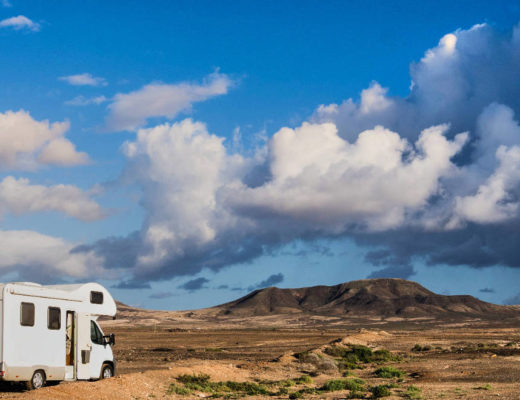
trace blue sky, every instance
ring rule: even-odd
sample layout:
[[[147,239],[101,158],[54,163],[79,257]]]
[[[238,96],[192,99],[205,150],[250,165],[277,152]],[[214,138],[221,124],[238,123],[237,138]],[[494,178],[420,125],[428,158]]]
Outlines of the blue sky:
[[[520,5],[510,1],[466,1],[194,2],[53,2],[8,0],[0,5],[0,168],[0,229],[4,258],[0,265],[4,278],[42,281],[97,280],[114,287],[115,296],[130,304],[169,309],[197,308],[231,300],[267,283],[283,287],[336,283],[369,277],[402,277],[415,280],[440,293],[468,293],[499,304],[518,295],[520,255],[514,242],[520,237],[518,152],[520,148],[519,95]]]

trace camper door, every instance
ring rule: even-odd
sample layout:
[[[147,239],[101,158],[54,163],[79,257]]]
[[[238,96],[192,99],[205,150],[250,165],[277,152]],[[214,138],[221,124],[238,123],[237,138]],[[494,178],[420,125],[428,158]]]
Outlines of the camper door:
[[[90,379],[90,356],[92,347],[90,333],[90,315],[85,313],[77,313],[76,334],[76,375],[76,379]]]

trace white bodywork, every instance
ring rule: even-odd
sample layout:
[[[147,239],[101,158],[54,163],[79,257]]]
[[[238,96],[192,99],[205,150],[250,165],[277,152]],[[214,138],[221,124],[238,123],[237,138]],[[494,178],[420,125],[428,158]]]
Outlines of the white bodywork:
[[[96,321],[99,316],[116,316],[116,304],[109,292],[102,286],[96,283],[45,286],[27,282],[0,284],[0,376],[7,381],[29,381],[36,370],[43,370],[47,380],[98,379],[104,363],[115,367],[111,346],[104,340],[98,341],[99,345],[92,341],[91,333],[98,329],[98,334],[103,335]],[[35,315],[32,324],[22,326],[22,303],[34,304],[34,312],[25,315]],[[96,294],[98,303],[92,303],[92,291]],[[100,294],[102,294],[102,304],[98,304]],[[54,319],[50,317],[52,311]]]

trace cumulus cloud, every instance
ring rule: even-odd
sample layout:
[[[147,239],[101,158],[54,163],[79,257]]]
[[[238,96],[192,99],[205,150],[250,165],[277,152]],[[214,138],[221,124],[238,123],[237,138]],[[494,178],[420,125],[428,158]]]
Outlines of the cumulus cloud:
[[[7,169],[35,169],[43,165],[75,166],[89,163],[89,156],[85,153],[76,151],[74,144],[64,137],[70,126],[68,121],[51,123],[47,120],[39,121],[32,118],[28,112],[21,110],[16,112],[10,111],[0,114],[0,168]]]
[[[123,243],[135,243],[133,270],[137,280],[195,273],[205,267],[216,270],[231,263],[247,261],[262,254],[265,249],[299,239],[346,234],[350,232],[375,232],[398,228],[405,225],[425,226],[427,219],[416,215],[427,214],[428,199],[442,192],[441,178],[459,173],[451,159],[464,145],[467,135],[462,132],[449,141],[445,135],[448,126],[442,125],[425,130],[414,145],[396,133],[380,127],[360,133],[356,142],[350,143],[338,135],[334,124],[304,124],[296,129],[282,128],[269,142],[266,157],[272,177],[261,185],[252,187],[244,183],[249,172],[266,161],[260,157],[245,158],[237,154],[227,155],[222,139],[208,132],[205,125],[188,119],[178,123],[162,125],[139,131],[135,142],[126,142],[124,151],[129,161],[126,177],[144,187],[142,203],[147,213],[143,227],[136,237],[119,239],[107,247],[104,241],[87,249],[112,258],[116,247],[127,248]]]
[[[40,30],[40,25],[23,15],[19,15],[17,16],[8,18],[0,21],[0,28],[11,28],[15,30],[20,30],[24,29],[36,32]],[[8,2],[3,4],[4,7],[9,7]]]
[[[108,101],[110,99],[107,99],[104,95],[88,98],[87,98],[81,95],[79,95],[72,99],[65,102],[66,105],[75,106],[77,106],[98,105]]]
[[[455,132],[467,131],[474,132],[477,119],[485,107],[494,102],[509,105],[516,114],[520,112],[519,96],[520,88],[516,83],[520,78],[520,27],[516,26],[513,30],[505,34],[496,31],[488,24],[480,24],[466,30],[458,30],[442,37],[437,46],[427,51],[420,61],[411,65],[411,89],[409,95],[405,98],[387,95],[387,89],[375,81],[363,92],[359,103],[351,98],[340,104],[331,104],[319,106],[312,120],[316,122],[335,122],[341,136],[350,139],[355,138],[359,132],[380,125],[395,131],[408,138],[415,138],[417,133],[428,127],[442,123],[450,123]]]
[[[295,130],[284,128],[274,135],[270,143],[272,181],[255,188],[244,188],[237,194],[230,193],[230,201],[239,210],[292,219],[315,229],[322,228],[330,233],[341,232],[349,225],[373,231],[396,228],[403,224],[409,214],[423,210],[431,196],[438,193],[440,178],[451,173],[456,169],[450,160],[462,147],[468,138],[465,133],[457,134],[452,142],[444,136],[449,126],[444,125],[433,127],[423,131],[414,146],[394,132],[378,126],[371,130],[361,132],[354,143],[350,143],[338,136],[336,128],[333,124],[304,124]]]
[[[93,200],[84,192],[76,186],[68,185],[42,186],[44,185],[31,185],[28,179],[23,178],[17,179],[11,176],[9,176],[0,181],[0,214],[11,213],[17,215],[46,211],[57,211],[78,219],[84,221],[92,221],[100,219],[105,216],[103,211],[99,204]]]
[[[499,161],[499,166],[487,180],[479,186],[476,193],[472,195],[461,197],[456,197],[455,212],[467,221],[471,221],[479,223],[493,223],[506,221],[518,216],[519,202],[518,197],[514,195],[515,189],[519,187],[520,181],[520,146],[514,146],[508,149],[504,146],[500,146],[496,152],[496,156]]]
[[[76,86],[106,86],[107,84],[106,80],[100,77],[96,77],[89,73],[82,73],[78,74],[60,77],[58,79],[66,82],[71,85]]]
[[[138,90],[128,93],[120,93],[115,95],[112,103],[108,106],[110,113],[107,119],[107,128],[114,131],[127,130],[134,130],[146,124],[147,119],[154,117],[162,117],[171,119],[181,112],[190,110],[193,104],[220,95],[226,94],[233,82],[227,75],[216,72],[211,74],[201,83],[190,83],[184,82],[176,84],[152,83],[145,86]]]
[[[284,276],[281,272],[277,274],[273,274],[264,280],[254,285],[248,287],[247,289],[248,291],[252,291],[258,289],[260,289],[273,286],[278,284],[284,281]]]
[[[250,157],[228,153],[222,138],[208,132],[204,124],[190,120],[138,130],[136,141],[128,141],[123,148],[128,161],[125,181],[140,185],[143,190],[142,204],[146,214],[142,228],[130,237],[98,242],[84,248],[100,257],[130,261],[128,284],[198,273],[205,268],[215,271],[232,264],[247,262],[275,248],[293,241],[349,237],[368,248],[367,261],[381,267],[373,276],[412,276],[414,259],[419,258],[428,264],[467,265],[478,267],[493,265],[520,266],[520,254],[517,250],[520,234],[518,203],[520,196],[520,129],[516,119],[520,106],[520,27],[507,34],[498,33],[486,24],[446,35],[411,68],[412,82],[410,93],[406,98],[388,96],[388,90],[375,82],[362,92],[360,100],[320,106],[310,120],[297,127],[283,127],[269,139],[266,146]],[[186,106],[171,107],[171,114],[144,112],[130,124],[120,125],[129,129],[142,125],[149,116],[173,116]],[[130,248],[130,253],[116,251]]]
[[[0,273],[16,272],[21,279],[43,282],[47,281],[56,282],[68,277],[80,279],[103,274],[103,260],[92,252],[75,253],[71,251],[76,245],[55,237],[45,235],[32,231],[0,231],[0,241],[2,245],[2,256],[0,260]],[[108,279],[111,274],[104,274]]]

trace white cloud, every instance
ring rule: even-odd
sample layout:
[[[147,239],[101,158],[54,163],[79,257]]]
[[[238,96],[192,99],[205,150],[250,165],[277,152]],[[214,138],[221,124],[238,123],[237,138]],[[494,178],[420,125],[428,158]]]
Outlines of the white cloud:
[[[145,125],[148,118],[161,117],[172,119],[180,112],[189,111],[194,103],[202,101],[218,95],[226,94],[233,82],[227,75],[216,72],[211,74],[200,84],[186,82],[174,84],[153,83],[133,92],[116,94],[113,102],[108,106],[110,113],[107,119],[107,128],[115,131],[124,130],[134,130]]]
[[[499,161],[499,165],[494,173],[482,184],[478,188],[476,194],[468,196],[456,198],[456,210],[457,216],[467,221],[482,223],[495,223],[510,220],[518,216],[520,204],[517,196],[513,195],[515,189],[520,186],[520,146],[514,146],[508,149],[506,146],[500,146],[497,151],[496,157]]]
[[[339,137],[335,126],[329,123],[316,125],[306,123],[294,130],[285,127],[273,136],[270,145],[272,180],[260,187],[243,189],[231,195],[233,206],[253,212],[293,219],[295,224],[322,229],[331,233],[344,231],[345,227],[357,225],[357,229],[373,231],[391,229],[415,222],[409,215],[426,208],[429,198],[439,192],[441,178],[450,175],[455,168],[450,160],[462,148],[467,138],[466,134],[456,135],[454,141],[447,140],[444,135],[448,127],[443,125],[430,128],[422,132],[414,148],[396,133],[381,127],[361,132],[355,143],[350,143]]]
[[[88,164],[89,159],[86,153],[80,153],[76,152],[75,147],[69,140],[62,138],[58,138],[49,142],[42,150],[38,156],[38,161],[43,164],[49,164],[64,166],[82,164]]]
[[[78,86],[105,86],[108,84],[104,78],[92,76],[89,72],[80,74],[65,76],[58,78],[58,79],[66,82],[71,85]]]
[[[478,25],[468,30],[459,30],[444,36],[421,60],[411,66],[411,88],[407,98],[390,96],[387,89],[375,82],[362,92],[359,101],[348,99],[342,103],[319,106],[309,121],[298,127],[283,127],[252,158],[227,153],[222,139],[208,132],[204,125],[190,120],[139,130],[136,141],[124,145],[128,163],[125,179],[142,186],[145,217],[140,232],[125,238],[101,241],[85,249],[104,256],[116,265],[132,265],[135,285],[143,281],[197,273],[204,267],[215,270],[236,263],[247,262],[277,246],[296,240],[348,236],[366,244],[389,250],[387,260],[410,262],[410,257],[417,256],[432,264],[485,266],[490,265],[520,266],[519,240],[520,156],[520,127],[513,117],[520,114],[520,24],[508,36],[487,25]],[[116,129],[133,129],[144,124],[149,117],[173,117],[196,101],[192,92],[194,85],[150,85],[136,92],[120,96],[110,107],[109,125]],[[212,82],[206,84],[203,98],[216,91],[208,89]],[[228,89],[226,84],[219,89],[223,93]]]
[[[381,87],[377,82],[373,82],[368,89],[364,89],[361,93],[360,113],[364,114],[368,114],[383,111],[392,105],[392,103],[386,96],[388,89]]]
[[[464,145],[468,135],[459,133],[452,142],[444,137],[447,125],[436,126],[424,131],[414,146],[394,132],[381,127],[362,132],[353,144],[339,137],[333,124],[304,124],[297,129],[283,128],[269,141],[267,161],[272,177],[259,186],[249,188],[244,182],[248,174],[263,161],[256,157],[248,158],[227,154],[222,139],[207,132],[205,125],[187,119],[178,123],[139,130],[137,141],[125,143],[124,150],[129,160],[128,179],[135,179],[143,188],[143,205],[147,214],[141,232],[141,242],[136,264],[140,273],[155,271],[166,263],[181,266],[184,258],[201,257],[209,249],[226,249],[230,242],[245,237],[254,242],[261,236],[284,237],[287,242],[313,230],[329,234],[337,234],[353,229],[359,231],[379,231],[420,223],[412,214],[425,210],[430,197],[441,192],[441,178],[452,175],[457,168],[449,161]]]
[[[16,30],[27,29],[35,32],[40,30],[40,25],[28,18],[20,14],[19,16],[8,18],[0,21],[0,28],[12,28]]]
[[[139,262],[143,265],[156,265],[165,258],[175,255],[181,256],[187,243],[201,245],[213,240],[218,233],[212,225],[214,219],[220,212],[215,193],[223,181],[227,181],[226,176],[234,176],[235,164],[240,164],[242,158],[238,156],[227,157],[222,139],[208,133],[204,124],[192,121],[188,119],[172,125],[166,124],[149,129],[139,130],[136,142],[130,142],[125,144],[125,153],[133,166],[132,175],[146,188],[144,202],[148,211],[147,224],[143,232],[143,239],[151,251],[141,255]]]
[[[65,102],[66,105],[77,106],[85,106],[95,104],[93,105],[98,105],[108,101],[110,99],[107,99],[104,95],[88,98],[85,97],[81,95],[79,95],[72,99]]]
[[[338,128],[339,135],[353,141],[359,132],[381,125],[413,140],[417,137],[417,133],[428,127],[449,122],[455,131],[468,131],[474,135],[478,116],[492,102],[509,105],[518,115],[519,111],[520,85],[516,84],[520,79],[520,33],[520,25],[514,28],[512,35],[506,35],[485,24],[480,24],[466,30],[458,30],[444,36],[434,48],[426,51],[424,56],[419,62],[411,64],[411,88],[407,97],[388,96],[387,89],[374,82],[363,91],[359,102],[351,98],[340,104],[320,105],[310,121],[319,123],[324,122],[334,122]]]
[[[62,239],[27,230],[13,231],[6,231],[0,230],[0,243],[2,243],[2,257],[0,257],[0,272],[8,272],[14,268],[20,275],[22,279],[39,280],[44,279],[55,282],[68,277],[79,278],[107,276],[103,268],[103,259],[90,252],[73,252],[75,244],[67,242]]]
[[[2,0],[1,3],[2,6],[7,8],[12,7],[12,4],[7,0]]]
[[[93,200],[84,192],[76,186],[62,184],[53,186],[31,185],[28,179],[23,178],[17,179],[11,176],[7,176],[0,183],[0,214],[11,213],[17,215],[45,211],[57,211],[78,219],[85,221],[92,221],[100,219],[105,216],[103,211],[99,204]]]
[[[64,137],[70,126],[67,121],[50,123],[48,120],[38,121],[32,118],[28,112],[21,110],[16,112],[10,111],[0,114],[0,168],[7,169],[35,169],[42,165],[55,165],[66,166],[81,165],[87,163],[89,159],[86,153],[76,151],[74,144]]]

